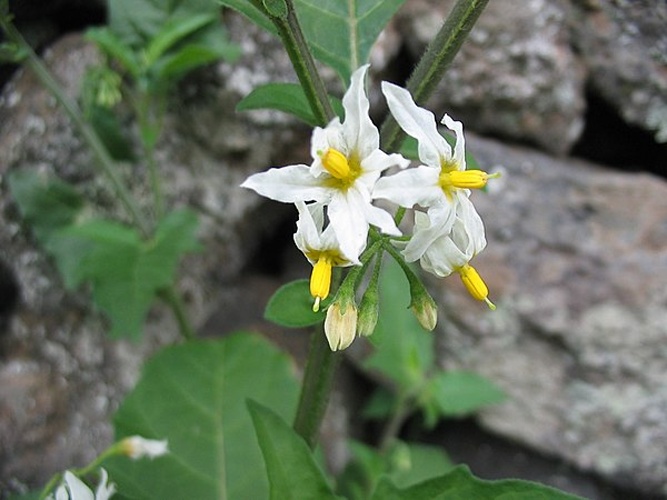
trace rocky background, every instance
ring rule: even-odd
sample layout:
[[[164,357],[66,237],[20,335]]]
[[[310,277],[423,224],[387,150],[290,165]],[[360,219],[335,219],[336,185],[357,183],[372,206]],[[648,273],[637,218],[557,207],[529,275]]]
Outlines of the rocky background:
[[[485,169],[504,173],[487,191],[473,196],[487,227],[488,247],[475,263],[487,280],[499,310],[491,314],[464,294],[457,280],[428,281],[442,306],[438,333],[440,361],[444,367],[472,369],[490,377],[510,394],[508,402],[483,412],[476,421],[453,422],[422,438],[441,443],[485,478],[515,476],[544,481],[592,499],[667,498],[667,110],[667,3],[648,0],[492,0],[428,106],[438,114],[446,111],[465,122],[469,148]],[[201,211],[203,252],[188,258],[181,281],[191,313],[206,336],[254,325],[303,356],[304,338],[264,326],[260,321],[264,301],[285,278],[306,275],[307,268],[290,244],[294,213],[282,205],[268,203],[235,187],[250,173],[266,167],[307,160],[309,131],[289,118],[272,112],[233,114],[234,104],[260,82],[294,80],[289,63],[277,42],[232,13],[224,15],[231,37],[244,51],[241,61],[209,68],[183,82],[172,102],[158,157],[171,187],[169,201]],[[143,358],[177,336],[168,311],[155,307],[142,345],[106,340],[103,319],[88,307],[85,293],[65,293],[53,268],[21,221],[4,181],[0,183],[0,491],[8,492],[42,484],[54,471],[86,463],[112,440],[109,417],[136,380]],[[113,200],[95,177],[87,151],[53,101],[30,73],[0,67],[0,180],[14,167],[56,173],[113,210]],[[15,2],[20,27],[43,51],[45,59],[71,95],[77,95],[83,69],[99,56],[79,35],[84,26],[104,20],[103,2]],[[452,5],[450,1],[408,0],[371,54],[375,79],[404,79]],[[355,404],[341,395],[365,384],[347,369],[325,432],[332,436],[345,434]],[[340,467],[346,453],[333,445],[331,462]]]

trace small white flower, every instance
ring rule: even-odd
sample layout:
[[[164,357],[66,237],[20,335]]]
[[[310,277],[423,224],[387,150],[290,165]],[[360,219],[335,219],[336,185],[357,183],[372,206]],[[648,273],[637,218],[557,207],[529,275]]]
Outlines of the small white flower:
[[[53,493],[46,498],[49,500],[107,500],[112,497],[116,489],[114,484],[108,482],[108,475],[105,469],[100,469],[101,477],[95,493],[82,481],[70,471],[65,471],[64,476],[64,481],[57,489],[54,497]]]
[[[455,272],[459,274],[464,284],[471,295],[478,300],[484,301],[491,309],[495,309],[495,305],[488,299],[488,288],[474,267],[470,265],[470,260],[485,248],[486,242],[482,221],[472,205],[463,205],[463,209],[455,218],[450,231],[436,236],[420,258],[420,263],[423,269],[439,277],[445,277]],[[421,212],[415,212],[415,237],[423,231],[432,231],[432,226],[428,215]]]
[[[364,80],[369,65],[364,65],[353,73],[350,86],[342,99],[346,117],[342,124],[338,118],[333,119],[325,128],[315,128],[311,139],[311,153],[313,160],[311,165],[294,165],[272,169],[251,176],[241,185],[274,200],[291,203],[312,201],[327,204],[327,215],[343,253],[355,261],[366,246],[369,225],[377,226],[384,233],[397,236],[401,234],[389,213],[372,205],[372,190],[382,171],[393,166],[405,167],[410,162],[398,154],[388,155],[379,149],[379,133],[369,116],[369,103],[364,87]]]
[[[416,105],[408,90],[383,81],[382,90],[387,100],[390,111],[403,130],[418,141],[418,154],[423,165],[381,179],[377,182],[372,197],[386,199],[406,208],[410,208],[417,204],[427,208],[431,222],[431,231],[422,231],[419,237],[413,238],[406,248],[404,254],[409,262],[419,259],[425,249],[433,242],[433,238],[449,232],[460,209],[459,205],[469,205],[470,188],[482,188],[491,176],[485,172],[477,170],[466,170],[465,141],[462,124],[445,114],[441,122],[456,134],[456,143],[454,151],[440,134],[433,113]],[[469,212],[470,207],[464,209]]]
[[[296,206],[299,212],[299,218],[297,222],[297,230],[294,236],[295,243],[313,266],[310,282],[310,293],[315,299],[313,310],[318,312],[320,301],[328,297],[330,291],[332,272],[332,267],[337,266],[345,267],[359,263],[355,256],[347,257],[341,249],[331,225],[327,226],[323,231],[324,219],[324,212],[323,205],[318,203],[307,205],[302,202],[297,202]]]
[[[124,454],[135,460],[142,457],[155,458],[169,453],[167,440],[157,440],[147,439],[137,435],[122,439],[120,445]]]

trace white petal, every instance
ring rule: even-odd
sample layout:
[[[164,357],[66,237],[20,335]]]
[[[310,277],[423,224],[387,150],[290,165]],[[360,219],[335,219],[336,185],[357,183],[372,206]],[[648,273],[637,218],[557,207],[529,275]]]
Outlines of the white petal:
[[[423,269],[439,277],[445,277],[450,275],[455,269],[460,267],[467,263],[469,259],[455,244],[451,238],[445,236],[438,239],[431,245],[426,253],[420,258],[420,263]]]
[[[304,202],[297,202],[296,206],[299,213],[299,217],[297,221],[297,229],[294,235],[294,240],[297,247],[306,255],[311,250],[316,249],[320,249],[320,234],[315,222],[310,211]]]
[[[379,228],[382,233],[393,236],[401,236],[401,232],[396,225],[393,218],[389,213],[382,209],[371,205],[365,205],[364,210],[364,214],[367,221],[371,224]]]
[[[116,490],[116,486],[112,483],[108,483],[108,475],[105,469],[101,467],[101,476],[100,481],[96,490],[95,496],[95,500],[107,500],[112,497]],[[166,441],[164,441],[165,445],[164,447],[166,451]]]
[[[342,101],[345,112],[345,119],[343,123],[343,133],[347,148],[346,154],[356,150],[361,158],[364,158],[379,148],[379,133],[369,116],[369,103],[365,89],[365,78],[369,65],[367,64],[358,69],[352,74],[350,87],[345,94]]]
[[[398,167],[401,169],[405,169],[410,164],[410,160],[406,159],[401,155],[396,153],[392,154],[388,154],[379,149],[375,149],[372,153],[362,160],[361,165],[363,171],[368,172],[372,171],[378,173],[392,167]]]
[[[93,492],[89,489],[87,485],[77,477],[69,471],[66,471],[64,475],[65,482],[66,482],[70,492],[70,496],[71,500],[95,500]]]
[[[384,177],[378,180],[373,190],[372,196],[374,200],[378,198],[386,199],[406,208],[410,208],[417,204],[427,207],[439,202],[444,198],[444,193],[437,183],[439,174],[439,170],[429,167],[422,166],[405,170],[391,176]]]
[[[430,111],[417,106],[407,90],[387,82],[382,82],[382,90],[386,98],[391,113],[403,130],[418,141],[418,150],[420,160],[427,165],[440,168],[440,160],[443,156],[447,159],[451,158],[451,149],[443,137],[438,133],[435,117]]]
[[[280,168],[273,168],[267,171],[251,175],[241,186],[255,191],[261,195],[281,202],[314,201],[327,202],[331,195],[331,189],[321,185],[321,181],[311,175],[308,165],[293,165]]]
[[[412,237],[403,252],[406,261],[413,262],[421,258],[427,251],[432,244],[438,239],[449,234],[456,218],[455,207],[447,203],[443,203],[429,210],[428,215],[421,212],[415,212],[415,229]]]
[[[456,138],[456,143],[454,153],[454,160],[457,165],[457,169],[462,171],[466,169],[465,148],[465,138],[463,132],[463,126],[461,122],[453,120],[449,115],[445,114],[442,121],[449,129],[455,132]]]
[[[368,232],[368,222],[364,216],[365,205],[370,205],[370,201],[363,198],[362,193],[355,189],[348,189],[346,193],[341,192],[333,197],[328,207],[328,214],[330,221],[339,243],[342,253],[351,259],[356,261],[366,245]]]
[[[471,247],[471,258],[481,252],[486,246],[485,232],[483,222],[472,203],[467,196],[458,196],[457,215],[461,220],[467,231]]]

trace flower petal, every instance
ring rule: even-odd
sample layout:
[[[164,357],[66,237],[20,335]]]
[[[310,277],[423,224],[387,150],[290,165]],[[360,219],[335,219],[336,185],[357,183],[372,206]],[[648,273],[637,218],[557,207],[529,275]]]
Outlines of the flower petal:
[[[463,131],[463,125],[461,122],[453,120],[449,115],[445,114],[441,122],[456,134],[456,143],[454,151],[454,157],[453,159],[457,165],[457,169],[462,171],[466,169],[465,146],[465,139]]]
[[[87,485],[72,473],[69,471],[65,471],[64,475],[64,479],[67,485],[70,492],[70,496],[71,500],[95,500],[93,492],[89,489]]]
[[[428,250],[437,239],[449,234],[456,218],[455,207],[447,203],[442,203],[429,210],[428,215],[421,212],[415,212],[415,229],[412,237],[403,251],[403,255],[408,262],[413,262],[421,258]]]
[[[438,133],[435,117],[431,112],[416,105],[410,94],[407,90],[387,82],[382,82],[382,90],[386,98],[390,111],[403,130],[418,141],[418,151],[420,160],[425,164],[432,167],[440,167],[441,157],[451,158],[451,149],[443,137]]]
[[[115,484],[108,482],[108,474],[104,468],[100,469],[101,474],[101,478],[95,493],[95,500],[107,500],[113,496],[116,490]],[[166,451],[166,443],[164,448]]]
[[[344,255],[352,260],[356,261],[366,245],[369,226],[368,222],[364,216],[367,204],[370,207],[370,200],[366,200],[360,191],[355,189],[349,189],[345,192],[340,192],[333,196],[331,202],[328,207],[328,214],[330,221],[339,243],[340,249]]]
[[[343,135],[347,148],[347,154],[356,150],[360,158],[364,158],[379,148],[379,132],[371,120],[369,114],[370,105],[365,90],[365,79],[367,71],[370,65],[366,64],[357,69],[351,76],[351,84],[344,96],[342,101],[345,112],[345,119],[343,123]]]
[[[457,213],[457,217],[460,218],[467,231],[470,242],[471,249],[470,250],[471,258],[481,252],[486,246],[487,242],[485,236],[485,231],[482,219],[479,215],[474,206],[467,196],[462,195],[458,196]]]
[[[241,187],[251,189],[263,196],[282,202],[312,201],[325,202],[331,198],[331,189],[322,185],[320,180],[311,175],[309,167],[305,165],[293,165],[280,168],[273,168],[263,172],[252,175],[242,183]]]
[[[384,177],[378,180],[373,190],[372,195],[373,199],[386,199],[406,208],[411,208],[416,204],[428,207],[440,202],[444,198],[444,194],[442,190],[438,185],[438,170],[430,167],[422,166],[405,170],[391,176]]]

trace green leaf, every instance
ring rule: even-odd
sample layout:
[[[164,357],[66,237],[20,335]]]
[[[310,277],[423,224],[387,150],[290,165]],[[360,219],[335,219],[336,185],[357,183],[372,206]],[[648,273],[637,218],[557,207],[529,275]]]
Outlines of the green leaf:
[[[583,500],[582,498],[533,482],[513,479],[493,481],[484,480],[474,477],[466,466],[459,466],[441,477],[425,481],[416,485],[403,489],[397,488],[388,478],[382,479],[371,500],[468,500],[472,499],[477,500]]]
[[[317,464],[306,442],[275,413],[264,406],[254,401],[248,401],[248,407],[253,420],[256,434],[261,448],[269,478],[270,486],[270,500],[280,500],[289,498],[302,499],[336,499],[322,471]]]
[[[162,80],[175,79],[180,77],[196,68],[212,63],[220,59],[225,59],[229,61],[235,60],[240,53],[239,48],[235,45],[229,43],[221,36],[221,41],[216,45],[189,44],[165,56],[158,61],[154,67],[157,77]],[[222,35],[222,30],[218,32]]]
[[[390,417],[396,406],[397,397],[394,393],[380,386],[376,388],[367,404],[363,407],[362,415],[365,419],[380,420]]]
[[[397,441],[388,452],[387,459],[389,463],[390,478],[397,487],[404,488],[438,476],[451,470],[454,466],[444,450],[438,447],[415,443],[408,443]]]
[[[91,28],[86,31],[86,38],[97,43],[101,50],[118,61],[123,68],[132,75],[135,79],[139,77],[141,73],[141,65],[135,53],[130,46],[121,37],[117,35],[108,28],[105,27],[101,28]]]
[[[255,7],[251,1],[245,0],[218,0],[221,5],[234,9],[265,30],[276,35],[277,31],[276,28],[265,13]]]
[[[300,328],[314,325],[324,321],[325,316],[324,311],[326,307],[326,302],[322,302],[319,312],[313,312],[313,299],[310,293],[309,280],[297,280],[286,284],[279,288],[270,299],[266,307],[264,315],[266,319],[279,325],[291,328]]]
[[[234,499],[267,498],[269,488],[262,462],[261,451],[256,440],[252,421],[246,407],[246,400],[250,398],[270,407],[283,418],[292,419],[295,409],[299,391],[290,359],[258,335],[237,333],[222,339],[190,342],[164,349],[145,365],[141,379],[135,388],[126,398],[113,419],[117,438],[138,435],[154,439],[168,439],[170,454],[153,460],[132,461],[120,458],[105,461],[104,465],[123,496],[148,500],[179,500],[229,498]]]
[[[474,373],[459,371],[439,372],[429,381],[420,397],[421,402],[432,401],[440,414],[444,416],[463,416],[471,414],[486,406],[502,402],[506,397],[503,391],[485,377]]]
[[[352,72],[367,62],[371,48],[382,30],[405,0],[356,0],[323,2],[319,0],[295,0],[296,8],[303,31],[316,57],[336,70],[346,85],[349,83]]]
[[[260,109],[273,109],[285,112],[293,115],[311,126],[316,127],[319,123],[312,111],[305,94],[301,86],[297,84],[285,83],[270,83],[256,88],[237,104],[236,111],[244,111]],[[344,112],[340,99],[330,96],[329,97],[332,106],[338,115],[342,117]]]
[[[0,63],[11,63],[16,64],[21,62],[28,57],[28,53],[26,49],[20,46],[13,43],[8,42],[0,43]]]
[[[165,23],[149,42],[144,54],[145,64],[149,67],[153,65],[158,59],[176,43],[203,27],[216,21],[219,17],[212,13],[204,13],[181,19],[171,18]]]
[[[198,249],[195,234],[198,222],[194,212],[183,210],[170,213],[161,221],[152,240],[143,243],[135,230],[114,222],[103,220],[94,220],[64,229],[50,239],[47,249],[54,254],[56,261],[67,286],[71,288],[83,282],[91,282],[94,303],[107,314],[112,322],[111,337],[127,336],[136,339],[140,337],[144,319],[158,291],[172,284],[177,265],[183,253]]]
[[[283,19],[287,18],[288,13],[288,9],[285,0],[261,0],[267,12],[272,16],[278,18]]]
[[[369,338],[375,347],[375,352],[365,361],[364,368],[377,370],[405,390],[411,391],[420,386],[426,378],[434,363],[433,354],[433,334],[424,330],[408,308],[410,301],[408,283],[400,267],[391,259],[386,262],[380,280],[380,317],[374,334]]]
[[[83,208],[83,199],[72,186],[54,177],[50,177],[31,170],[15,170],[9,174],[8,179],[10,191],[18,205],[22,216],[31,227],[40,243],[45,244],[55,232],[71,224]]]
[[[123,130],[121,124],[116,116],[110,109],[93,104],[88,108],[88,119],[103,143],[112,158],[117,161],[133,161],[136,159],[130,143]]]

